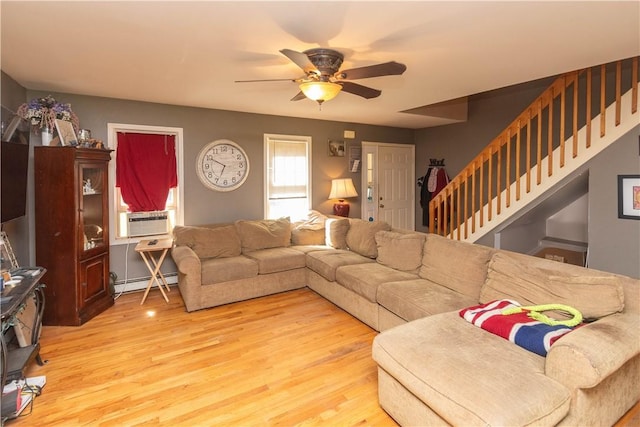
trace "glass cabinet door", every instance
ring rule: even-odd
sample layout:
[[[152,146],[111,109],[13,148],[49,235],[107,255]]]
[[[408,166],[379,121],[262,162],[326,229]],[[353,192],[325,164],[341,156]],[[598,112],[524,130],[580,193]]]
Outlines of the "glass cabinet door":
[[[80,228],[83,232],[81,247],[84,251],[103,246],[107,244],[105,232],[106,224],[106,207],[104,201],[106,198],[106,181],[105,183],[106,171],[102,165],[80,164],[81,187],[80,192]]]

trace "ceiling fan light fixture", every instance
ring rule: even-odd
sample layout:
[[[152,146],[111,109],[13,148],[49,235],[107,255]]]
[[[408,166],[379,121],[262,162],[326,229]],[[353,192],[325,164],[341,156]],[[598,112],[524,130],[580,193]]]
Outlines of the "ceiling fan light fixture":
[[[336,83],[319,81],[313,81],[311,82],[300,83],[299,87],[306,97],[321,104],[321,103],[335,98],[342,89],[341,85]]]

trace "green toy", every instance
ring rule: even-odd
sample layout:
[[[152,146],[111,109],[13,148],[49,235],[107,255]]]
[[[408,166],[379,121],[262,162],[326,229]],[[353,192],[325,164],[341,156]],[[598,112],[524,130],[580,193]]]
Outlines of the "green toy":
[[[576,308],[561,304],[543,304],[545,305],[540,305],[521,307],[515,307],[506,309],[502,311],[502,315],[507,315],[519,313],[527,310],[527,316],[542,323],[553,326],[560,325],[571,327],[579,325],[583,319],[582,314]],[[563,320],[556,320],[549,317],[541,312],[555,310],[567,312],[573,316],[573,319]]]

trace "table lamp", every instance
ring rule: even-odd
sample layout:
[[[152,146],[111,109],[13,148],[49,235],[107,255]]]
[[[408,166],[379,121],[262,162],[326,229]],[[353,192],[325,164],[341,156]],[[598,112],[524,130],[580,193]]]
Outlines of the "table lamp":
[[[338,199],[338,203],[335,203],[333,207],[333,214],[339,216],[348,217],[350,205],[344,199],[358,196],[351,178],[347,178],[345,179],[333,179],[330,194],[328,198],[331,199]]]

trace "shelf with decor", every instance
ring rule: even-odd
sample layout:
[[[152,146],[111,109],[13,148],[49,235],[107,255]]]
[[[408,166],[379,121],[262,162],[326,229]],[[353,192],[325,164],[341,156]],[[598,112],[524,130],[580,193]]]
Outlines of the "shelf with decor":
[[[48,269],[48,280],[45,292],[47,299],[43,321],[44,325],[81,325],[114,304],[109,285],[109,215],[108,192],[108,166],[111,151],[104,149],[49,146],[41,146],[34,149],[36,236],[36,263]]]

